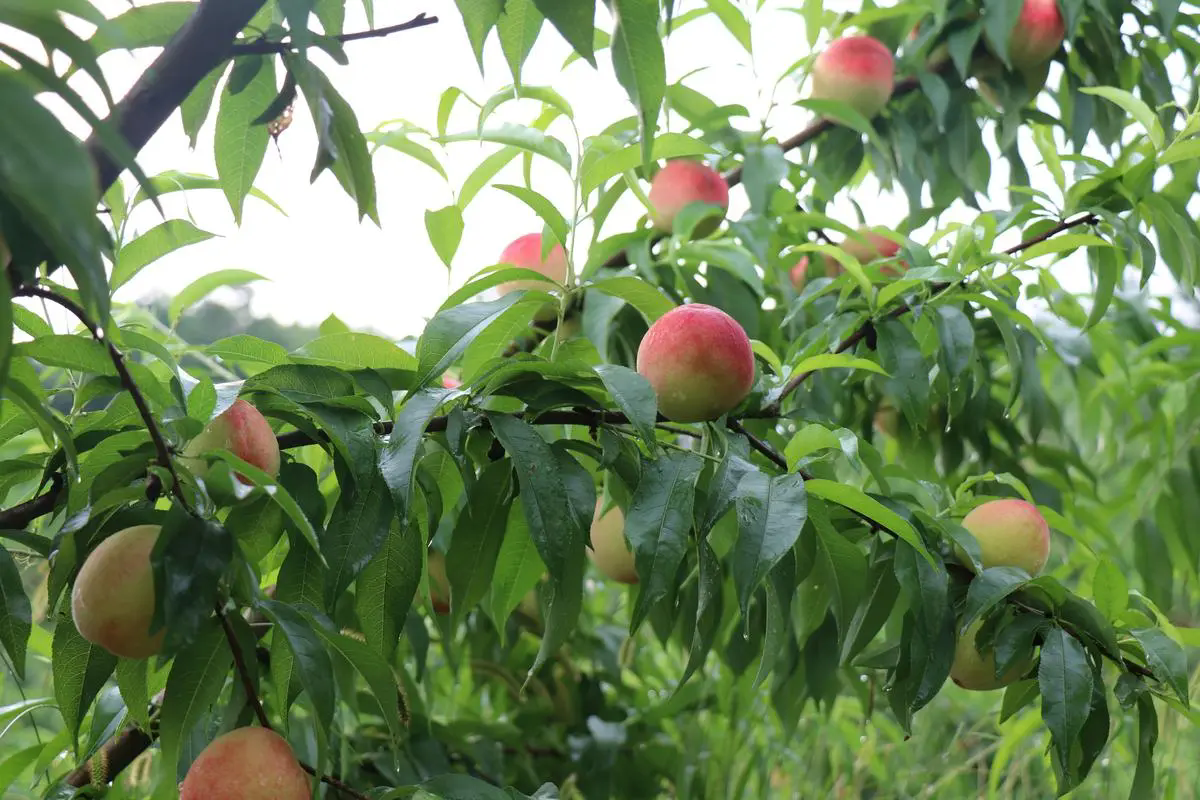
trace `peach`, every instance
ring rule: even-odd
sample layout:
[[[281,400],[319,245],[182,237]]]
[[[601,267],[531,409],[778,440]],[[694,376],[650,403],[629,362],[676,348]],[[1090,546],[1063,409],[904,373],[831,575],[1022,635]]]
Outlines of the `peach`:
[[[155,654],[161,649],[165,631],[160,630],[152,637],[150,630],[155,608],[155,590],[150,556],[161,530],[159,525],[138,525],[120,530],[103,541],[87,556],[75,580],[71,598],[72,614],[77,630],[84,639],[118,656],[131,659],[143,659]]]
[[[823,265],[824,275],[828,277],[836,277],[844,271],[841,265],[837,260],[819,254],[814,257],[804,256],[790,269],[789,276],[793,286],[797,291],[801,291],[807,282],[809,270],[811,265],[819,263]]]
[[[287,741],[276,732],[261,727],[244,727],[233,730],[218,737],[205,748],[191,765],[180,788],[180,800],[311,800],[310,778],[300,765]]]
[[[462,382],[457,377],[453,376],[449,373],[447,373],[442,376],[441,381],[443,388],[450,389],[456,389],[462,386]]]
[[[256,408],[240,396],[229,408],[210,422],[185,448],[182,460],[193,474],[202,477],[208,472],[208,463],[200,457],[203,453],[214,450],[225,449],[273,477],[277,476],[280,468],[280,451],[276,437],[267,420]],[[238,479],[248,482],[241,474]]]
[[[1019,15],[1018,21],[1010,36],[1008,43],[1008,54],[1014,68],[1021,71],[1027,71],[1048,61],[1060,47],[1065,37],[1065,24],[1057,0],[1025,0]]]
[[[1006,498],[982,503],[963,518],[962,525],[979,541],[983,568],[1006,566],[1022,568],[1032,576],[1038,575],[1043,569],[1048,559],[1050,547],[1050,533],[1048,524],[1036,507],[1022,499]],[[961,551],[958,556],[965,563],[969,563]]]
[[[957,638],[954,657],[950,671],[950,677],[956,685],[964,689],[975,691],[986,691],[1004,687],[1018,680],[1032,668],[1034,660],[1030,659],[1014,664],[1004,675],[997,677],[996,672],[997,668],[994,651],[989,651],[985,658],[976,647],[976,636],[982,625],[982,620],[976,620]]]
[[[894,85],[895,68],[893,53],[876,38],[864,35],[843,37],[833,41],[815,60],[812,71],[811,98],[842,101],[867,118],[875,117],[890,100]]]
[[[607,512],[602,514],[603,500],[599,498],[597,502],[591,527],[591,548],[586,551],[590,559],[600,572],[610,579],[623,584],[634,585],[638,583],[638,576],[635,567],[635,560],[624,535],[624,515],[619,506],[614,506]]]
[[[439,614],[448,614],[450,610],[450,586],[446,570],[446,560],[444,554],[436,550],[430,550],[428,554],[428,574],[432,606],[434,611]]]
[[[933,48],[926,60],[926,67],[930,70],[936,70],[950,59],[949,46],[944,40],[942,43]],[[910,43],[916,40],[920,33],[921,23],[914,26],[909,35],[908,39]]]
[[[679,423],[714,420],[735,408],[749,393],[754,383],[755,365],[749,338],[739,323],[722,310],[705,304],[695,303],[674,308],[652,324],[639,345],[636,360],[637,371],[647,379],[656,392],[660,414]]]
[[[705,164],[685,159],[670,160],[653,177],[648,195],[651,208],[651,218],[655,227],[668,233],[673,231],[676,217],[684,208],[694,203],[702,203],[718,207],[724,211],[728,209],[729,201],[728,185],[720,173]],[[695,236],[702,237],[712,233],[720,224],[721,218],[709,217],[696,226],[693,232]]]
[[[565,251],[561,244],[555,244],[542,260],[542,235],[538,233],[530,233],[522,236],[513,241],[502,251],[499,262],[536,271],[563,285],[567,279],[568,264]],[[518,280],[499,284],[498,291],[503,295],[513,291],[524,290],[548,291],[553,288],[551,284],[535,280]],[[557,316],[557,306],[548,302],[535,315],[535,320],[546,321]]]
[[[895,439],[899,431],[900,417],[900,411],[888,401],[880,405],[873,416],[873,426],[876,431]]]

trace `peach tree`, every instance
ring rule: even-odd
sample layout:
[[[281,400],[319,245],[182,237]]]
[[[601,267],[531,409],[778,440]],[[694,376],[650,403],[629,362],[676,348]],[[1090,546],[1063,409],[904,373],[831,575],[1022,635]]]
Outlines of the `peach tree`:
[[[0,790],[31,797],[350,798],[965,796],[1159,796],[1199,782],[1189,695],[1196,682],[1200,420],[1196,198],[1200,159],[1200,6],[1111,0],[923,0],[892,5],[720,0],[463,0],[383,25],[384,4],[338,0],[226,0],[117,4],[72,0],[0,0],[0,103],[0,633],[9,678],[0,697]],[[432,251],[448,267],[471,231],[463,212],[486,186],[524,203],[541,224],[496,242],[497,263],[474,264],[412,341],[353,330],[332,315],[295,351],[243,333],[198,346],[180,337],[176,322],[213,289],[255,279],[246,271],[214,270],[172,298],[167,321],[113,294],[159,257],[209,238],[201,220],[170,216],[179,195],[221,191],[238,221],[248,197],[275,203],[254,184],[272,140],[303,124],[316,132],[312,179],[331,171],[361,220],[379,225],[375,162],[389,150],[447,179],[455,202],[424,214]],[[486,99],[447,85],[436,108],[396,108],[409,119],[366,130],[329,75],[359,48],[390,47],[450,19],[466,33],[457,60],[501,48],[512,82]],[[754,59],[756,36],[769,25],[795,30],[795,61],[776,77],[766,110],[715,102],[666,61],[704,24],[712,41]],[[629,101],[603,129],[579,130],[572,103],[528,57],[566,42],[564,71],[609,70]],[[143,171],[138,153],[176,111],[191,142],[212,118],[216,175]],[[155,62],[118,101],[108,83],[114,53],[156,47]],[[775,125],[779,110],[804,112],[799,128]],[[406,263],[414,282],[444,265]],[[461,183],[445,165],[476,164]]]

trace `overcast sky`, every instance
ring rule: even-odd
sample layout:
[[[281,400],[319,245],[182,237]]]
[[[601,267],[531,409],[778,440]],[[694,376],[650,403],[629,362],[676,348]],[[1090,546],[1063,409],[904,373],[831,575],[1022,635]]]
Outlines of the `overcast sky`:
[[[451,203],[451,187],[436,172],[406,156],[384,148],[375,158],[381,226],[357,221],[354,205],[328,171],[311,186],[308,179],[317,142],[304,103],[297,103],[294,123],[268,152],[256,185],[286,209],[286,217],[258,200],[248,199],[241,227],[236,226],[221,191],[192,192],[163,199],[169,216],[186,216],[218,238],[182,249],[152,264],[117,293],[117,301],[131,302],[156,293],[174,293],[208,271],[231,268],[249,269],[270,279],[254,285],[254,310],[286,322],[316,323],[333,312],[353,327],[371,328],[396,337],[418,333],[446,295],[480,269],[496,262],[505,244],[522,234],[540,229],[541,223],[523,203],[497,189],[484,189],[467,210],[465,235],[449,272],[428,243],[423,212]],[[405,21],[422,9],[441,18],[438,25],[348,44],[349,66],[337,66],[320,52],[313,55],[355,110],[364,131],[398,118],[434,130],[439,99],[445,88],[455,85],[480,102],[512,81],[494,34],[485,50],[485,71],[481,76],[455,5],[445,0],[375,3],[377,28]],[[754,119],[736,121],[740,128],[756,128],[767,110],[774,79],[809,50],[802,16],[770,6],[753,14],[754,63],[711,14],[688,24],[667,41],[668,80],[689,76],[687,84],[720,104],[741,103]],[[612,74],[609,51],[598,54],[599,71],[580,60],[563,70],[570,49],[547,24],[523,71],[525,84],[553,86],[572,103],[581,136],[593,134],[634,110]],[[138,156],[148,174],[173,169],[215,175],[213,144],[215,105],[195,150],[190,150],[176,113]],[[122,96],[152,60],[157,50],[107,53],[101,60],[114,96]],[[768,127],[782,139],[809,123],[809,112],[791,104],[804,93],[789,79],[776,90]],[[897,225],[908,210],[902,197],[881,195],[873,180],[853,194],[872,224]],[[454,189],[495,146],[471,142],[448,145],[442,159]],[[534,159],[533,185],[569,215],[571,188],[566,172],[542,159]],[[610,234],[632,225],[644,209],[627,193],[605,227]],[[505,104],[493,120],[529,123],[541,108],[531,100]],[[461,100],[448,128],[463,132],[475,127],[475,108]],[[993,196],[998,207],[1007,205],[1007,165],[998,161],[993,172]],[[1087,290],[1085,265],[1075,260],[1072,270],[1056,270],[1069,289]],[[367,28],[362,5],[348,0],[346,32]],[[157,211],[146,203],[132,224],[142,231],[162,221]],[[128,0],[94,0],[109,15],[128,9]],[[518,158],[495,182],[522,183]],[[560,119],[550,130],[575,150],[569,125]],[[832,211],[853,223],[852,206],[842,201]],[[90,99],[96,96],[82,74],[72,81]],[[1028,141],[1023,150],[1032,169],[1040,160]],[[733,193],[734,214],[747,204],[740,188]],[[961,210],[944,218],[969,220],[974,213]],[[857,3],[826,3],[826,7],[857,7]],[[700,5],[694,1],[679,3],[681,11]],[[1054,194],[1050,180],[1034,181]]]

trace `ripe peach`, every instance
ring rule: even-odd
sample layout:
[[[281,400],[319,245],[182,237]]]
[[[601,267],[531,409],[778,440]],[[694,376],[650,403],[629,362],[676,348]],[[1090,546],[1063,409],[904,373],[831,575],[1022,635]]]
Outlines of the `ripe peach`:
[[[206,452],[219,449],[225,449],[273,477],[278,475],[280,467],[280,452],[276,437],[265,417],[252,405],[243,398],[238,398],[229,408],[210,422],[185,448],[182,460],[194,474],[202,477],[208,472],[208,463],[200,456]],[[244,476],[238,475],[239,479],[247,482]]]
[[[894,85],[895,64],[892,52],[876,38],[870,36],[861,35],[844,37],[833,41],[815,60],[812,71],[811,98],[835,100],[845,103],[867,118],[873,117],[881,111],[891,97]]]
[[[1032,576],[1038,575],[1047,563],[1050,547],[1049,525],[1035,506],[1021,499],[1006,498],[986,502],[975,508],[963,518],[962,525],[979,541],[983,568],[1009,566],[1022,568]],[[969,563],[963,552],[958,555],[964,563]]]
[[[566,283],[568,266],[565,251],[561,244],[555,244],[542,260],[542,235],[538,233],[530,233],[522,236],[513,241],[502,251],[499,262],[536,271],[560,283]],[[551,284],[535,280],[517,280],[500,284],[498,290],[502,295],[519,290],[533,290],[546,291],[552,288]],[[558,314],[555,304],[547,303],[535,314],[535,320],[546,321],[553,318]]]
[[[656,392],[659,411],[668,418],[680,422],[696,422],[714,420],[735,408],[749,393],[754,381],[755,365],[749,338],[737,321],[720,309],[704,304],[694,303],[673,308],[652,324],[639,345],[636,361],[637,371],[647,379]]]
[[[446,560],[444,554],[436,550],[430,550],[428,554],[428,575],[430,586],[430,592],[433,610],[439,614],[448,614],[450,610],[450,586],[446,570]]]
[[[694,203],[703,203],[727,210],[729,203],[728,185],[720,173],[705,164],[685,159],[669,160],[653,177],[648,196],[652,208],[651,217],[655,227],[665,232],[673,232],[675,219],[681,210]],[[698,237],[707,236],[719,226],[721,219],[714,216],[707,218],[695,227],[693,234]]]
[[[598,499],[591,528],[591,547],[587,551],[589,558],[601,573],[616,582],[632,585],[638,584],[638,576],[635,567],[635,559],[624,536],[624,515],[619,506],[614,506],[607,512],[602,514],[603,499]]]
[[[1020,679],[1033,665],[1032,659],[1015,664],[1002,676],[996,677],[996,663],[994,651],[989,651],[985,659],[975,645],[976,634],[982,626],[982,620],[976,620],[957,638],[954,657],[950,671],[950,678],[961,688],[974,691],[986,691],[1004,687]]]
[[[72,617],[81,637],[118,656],[133,659],[147,658],[161,650],[165,630],[150,636],[150,629],[155,607],[154,582],[150,556],[161,530],[159,525],[137,525],[119,531],[101,542],[87,557],[76,578],[72,593]]]
[[[233,730],[218,737],[205,748],[191,765],[180,788],[180,800],[311,800],[310,779],[300,765],[287,741],[276,732],[261,727],[244,727]]]
[[[1008,43],[1008,53],[1013,67],[1021,71],[1026,71],[1049,60],[1061,45],[1065,37],[1065,24],[1057,0],[1025,0],[1019,15],[1018,21],[1010,36]]]
[[[809,276],[810,266],[818,263],[823,265],[824,275],[828,277],[838,277],[844,270],[840,263],[836,259],[828,258],[820,254],[813,256],[804,256],[791,268],[789,275],[793,286],[798,292],[803,289]]]
[[[462,382],[457,377],[453,376],[449,373],[445,373],[441,379],[442,387],[448,389],[456,389],[462,386]]]

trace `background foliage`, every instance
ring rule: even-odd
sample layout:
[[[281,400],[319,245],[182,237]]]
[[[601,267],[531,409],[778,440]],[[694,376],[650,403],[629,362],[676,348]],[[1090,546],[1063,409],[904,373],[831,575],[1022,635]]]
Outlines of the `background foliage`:
[[[83,0],[0,0],[0,23],[35,37],[42,49],[0,43],[0,227],[7,250],[0,290],[0,537],[0,640],[11,677],[0,690],[0,785],[13,797],[170,797],[192,759],[218,732],[254,721],[257,701],[307,765],[336,777],[324,796],[433,797],[1042,797],[1072,790],[1084,797],[1197,796],[1194,711],[1200,465],[1197,313],[1198,13],[1194,3],[1063,0],[1069,35],[1034,106],[1011,74],[994,105],[978,95],[971,53],[1007,40],[1020,2],[914,2],[838,12],[818,2],[457,0],[474,53],[498,39],[514,85],[487,99],[448,86],[437,109],[396,110],[435,121],[366,130],[318,64],[437,20],[424,14],[395,27],[345,30],[343,0],[208,0],[132,6],[110,20]],[[571,256],[568,284],[495,298],[494,287],[519,273],[489,267],[452,294],[416,342],[394,342],[328,318],[313,335],[186,313],[215,289],[253,282],[254,272],[216,271],[154,308],[114,305],[111,294],[157,258],[210,236],[192,219],[164,219],[144,230],[127,224],[135,208],[176,192],[222,191],[239,221],[272,137],[303,121],[319,133],[312,176],[331,169],[361,218],[378,222],[373,156],[387,147],[445,175],[444,163],[485,142],[478,166],[425,221],[434,250],[449,264],[466,235],[463,211],[507,163],[523,163],[525,183],[499,186],[529,206]],[[886,112],[869,121],[797,95],[796,104],[846,120],[784,131],[666,77],[673,32],[712,14],[728,31],[727,47],[753,50],[753,27],[767,5],[794,6],[809,46],[777,84],[794,92],[829,37],[864,29],[897,50],[898,83]],[[658,420],[645,382],[629,369],[646,325],[685,299],[722,306],[754,338],[759,370],[754,392],[726,421],[680,429]],[[64,599],[83,556],[106,534],[151,519],[170,533],[156,566],[168,648],[162,660],[120,661],[77,635]],[[740,189],[727,225],[704,240],[689,236],[701,210],[668,237],[605,225],[617,203],[635,203],[661,158],[703,156]],[[1039,579],[1000,569],[973,578],[950,554],[966,510],[997,495],[1034,500],[1055,529],[1050,569]],[[851,260],[844,274],[793,289],[786,272],[802,254],[826,253],[861,220],[833,217],[877,188],[907,205],[900,278]],[[275,424],[287,457],[277,481],[227,457],[199,481],[173,455],[241,392]],[[632,105],[604,130],[576,130],[571,98],[523,79],[522,65],[542,37],[572,45],[571,70],[609,62]],[[1040,652],[1038,672],[1001,692],[973,696],[945,682],[956,626],[979,614],[1014,657]],[[597,493],[625,507],[642,583],[624,591],[590,571],[583,551]],[[142,173],[134,154],[176,108],[193,143],[206,120],[214,123],[216,176]],[[115,106],[97,57],[117,48],[165,47],[156,66]],[[447,554],[454,601],[449,616],[428,612],[425,545]],[[71,106],[94,132],[80,143],[37,98],[49,91]],[[101,89],[107,108],[95,113],[65,79],[80,72]],[[570,178],[569,200],[540,192],[546,169]],[[1090,291],[1065,291],[1059,267],[1091,274]],[[43,303],[64,307],[82,327],[52,328]],[[548,298],[558,307],[551,325],[530,326]],[[925,57],[945,43],[952,60],[931,70]],[[462,389],[438,388],[447,369],[464,379]]]

